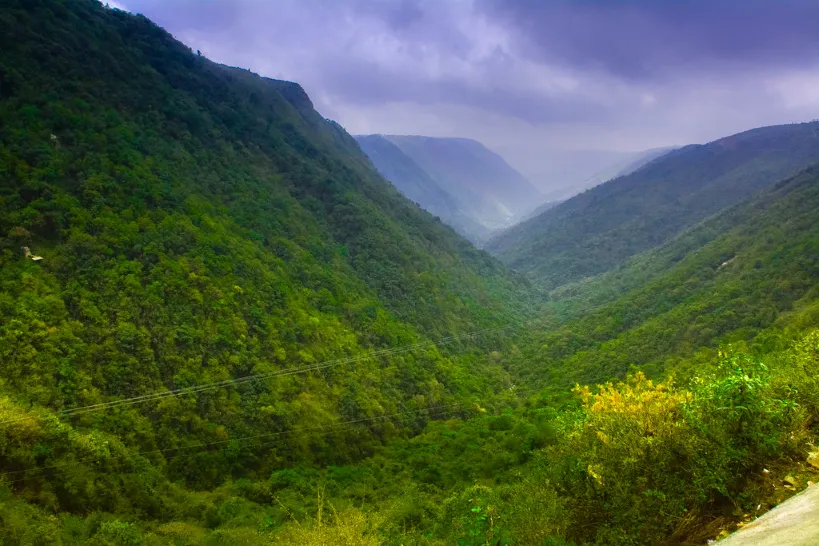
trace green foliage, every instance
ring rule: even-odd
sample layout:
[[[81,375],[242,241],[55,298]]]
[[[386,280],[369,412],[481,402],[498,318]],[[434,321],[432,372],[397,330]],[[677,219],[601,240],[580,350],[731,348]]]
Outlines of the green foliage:
[[[220,66],[198,57],[147,20],[86,1],[13,2],[3,7],[1,62],[21,77],[0,102],[0,155],[3,171],[0,200],[0,257],[0,350],[4,359],[0,386],[30,403],[61,409],[312,364],[337,357],[356,357],[372,347],[401,345],[505,323],[506,305],[515,299],[516,284],[497,263],[405,200],[372,171],[351,137],[318,115],[299,86]],[[462,395],[487,394],[502,371],[491,362],[475,363],[469,378],[461,376],[459,358],[471,348],[455,344],[451,351],[420,350],[236,388],[75,418],[73,424],[114,433],[135,450],[169,453],[182,446],[298,428],[318,428],[447,401]],[[198,487],[213,487],[229,474],[266,475],[272,468],[301,460],[346,461],[358,459],[378,442],[363,425],[356,434],[308,435],[262,451],[260,441],[230,444],[188,457],[166,458],[168,473]],[[45,257],[42,262],[28,261],[19,249],[23,242]],[[52,462],[45,451],[39,464]],[[402,432],[380,431],[382,438]]]
[[[756,500],[753,479],[761,467],[800,455],[819,416],[819,334],[800,335],[818,323],[817,173],[810,169],[608,274],[557,292],[545,315],[518,336],[512,328],[533,315],[525,283],[404,198],[377,174],[344,129],[318,115],[299,86],[216,65],[195,54],[147,20],[85,0],[12,0],[0,8],[0,406],[0,542],[7,544],[454,544],[634,544],[682,538],[695,523],[731,506],[747,506]],[[622,378],[634,365],[646,371],[621,383],[577,389],[578,398],[567,401],[568,385]],[[647,379],[676,371],[683,387]],[[209,384],[209,388],[172,396],[172,391]]]
[[[802,424],[796,417],[794,401],[777,399],[765,370],[744,360],[748,358],[735,355],[723,361],[720,373],[710,378],[697,380],[692,391],[680,390],[670,385],[655,384],[639,374],[618,385],[607,384],[595,395],[586,387],[576,389],[583,401],[583,414],[567,423],[567,440],[550,455],[561,462],[560,486],[572,500],[570,505],[576,522],[586,522],[586,529],[574,528],[578,539],[620,544],[649,544],[669,535],[694,512],[721,503],[747,504],[749,499],[742,497],[750,476],[759,472],[763,465],[796,452],[798,443],[792,437]]]
[[[319,116],[300,86],[217,65],[195,54],[145,18],[106,8],[92,0],[23,0],[4,3],[0,11],[0,369],[0,463],[0,480],[20,498],[52,511],[84,517],[95,511],[116,515],[108,524],[83,528],[83,540],[105,543],[140,535],[139,519],[155,522],[169,535],[198,535],[202,526],[241,537],[274,515],[266,477],[299,464],[314,468],[348,466],[367,458],[388,442],[417,434],[440,408],[489,397],[510,380],[502,366],[483,355],[508,347],[504,329],[521,318],[526,286],[495,261],[400,195],[376,173],[353,139],[336,124]],[[227,381],[227,386],[67,416],[63,410]],[[200,495],[194,490],[213,491],[235,479],[242,480],[241,495]],[[341,362],[306,373],[281,373],[335,359]],[[367,357],[373,349],[415,345],[415,349]],[[266,381],[228,382],[247,376],[266,376]],[[44,260],[28,259],[23,245]],[[490,329],[477,338],[457,336]]]
[[[622,377],[633,365],[658,378],[669,371],[686,378],[698,374],[699,368],[713,360],[720,345],[745,341],[765,353],[800,332],[818,325],[819,237],[817,214],[819,207],[819,175],[813,167],[742,204],[716,216],[657,249],[633,259],[624,266],[592,280],[557,291],[550,305],[551,325],[531,333],[530,341],[523,342],[529,353],[516,372],[538,382],[567,387],[575,382],[586,384]]]
[[[532,282],[549,290],[613,269],[630,257],[658,246],[713,214],[743,201],[758,191],[819,161],[819,141],[815,138],[818,122],[758,128],[702,145],[692,145],[673,151],[630,174],[599,185],[558,205],[535,218],[506,230],[487,244],[487,248],[511,267],[527,275]]]

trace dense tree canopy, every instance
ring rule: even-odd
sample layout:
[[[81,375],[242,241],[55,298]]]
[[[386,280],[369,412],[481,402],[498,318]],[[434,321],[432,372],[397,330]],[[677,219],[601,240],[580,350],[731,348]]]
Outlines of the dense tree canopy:
[[[818,244],[819,176],[814,168],[778,182],[763,168],[753,176],[770,189],[599,276],[543,295],[391,188],[340,126],[319,116],[300,86],[217,65],[194,53],[145,18],[106,8],[93,0],[8,0],[0,10],[0,542],[10,544],[626,544],[703,542],[751,507],[781,500],[765,492],[804,456],[819,421]]]
[[[758,128],[702,145],[686,146],[655,159],[633,172],[597,186],[571,198],[527,221],[501,232],[487,244],[486,248],[512,268],[525,274],[535,284],[551,289],[608,271],[633,256],[662,244],[704,219],[819,161],[819,122],[806,123]]]

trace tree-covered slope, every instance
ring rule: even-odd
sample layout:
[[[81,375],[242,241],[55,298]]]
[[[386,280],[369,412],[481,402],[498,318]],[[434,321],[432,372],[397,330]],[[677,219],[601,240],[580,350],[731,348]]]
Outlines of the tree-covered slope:
[[[608,182],[589,190],[530,220],[501,233],[487,244],[487,249],[513,268],[525,274],[533,281],[549,289],[609,270],[629,257],[659,245],[706,217],[741,201],[755,192],[819,160],[819,122],[759,128],[707,144],[687,146],[659,158],[631,174]]]
[[[526,178],[506,163],[504,159],[475,140],[460,138],[438,138],[419,136],[385,135],[384,137],[415,161],[442,188],[455,198],[464,213],[491,231],[507,226],[533,209],[543,201],[541,194]]]
[[[197,487],[212,487],[232,477],[268,476],[274,467],[361,459],[382,441],[413,431],[442,405],[462,404],[502,387],[506,372],[473,348],[500,341],[502,332],[490,331],[475,339],[458,336],[518,321],[520,284],[498,262],[406,199],[374,171],[352,137],[316,112],[301,87],[213,63],[194,53],[144,17],[109,9],[92,0],[13,0],[0,7],[0,252],[0,469],[15,494],[58,512],[120,511],[180,518],[169,478]],[[403,348],[370,359],[370,349]],[[208,389],[166,396],[204,383]],[[105,409],[68,414],[63,411],[79,407]],[[36,262],[21,251],[24,246],[43,259]]]
[[[210,63],[144,18],[105,8],[94,0],[9,0],[0,7],[0,543],[117,545],[334,544],[613,544],[704,543],[712,521],[778,501],[759,497],[803,459],[819,418],[819,336],[801,332],[819,323],[818,172],[810,168],[692,227],[667,243],[597,278],[553,291],[546,314],[531,322],[526,305],[533,299],[524,282],[408,200],[377,174],[352,137],[316,112],[300,86]],[[566,402],[572,383],[622,377],[634,364],[654,376],[675,372],[681,385],[653,383],[641,375],[599,389],[578,387]],[[722,347],[735,340],[745,351]]]
[[[812,167],[700,223],[659,248],[634,257],[619,268],[585,282],[567,286],[553,294],[552,310],[556,326],[537,335],[529,345],[535,351],[527,362],[540,362],[540,366],[521,370],[553,385],[596,382],[622,376],[634,365],[659,376],[665,373],[695,374],[697,362],[709,362],[719,345],[734,342],[751,342],[763,348],[777,340],[788,327],[799,331],[819,325],[819,169]]]
[[[394,144],[381,135],[356,135],[356,140],[379,172],[406,196],[434,215],[440,217],[443,222],[451,226],[461,234],[476,243],[482,242],[489,234],[488,228],[466,215],[461,209],[456,199],[440,187],[417,163]]]

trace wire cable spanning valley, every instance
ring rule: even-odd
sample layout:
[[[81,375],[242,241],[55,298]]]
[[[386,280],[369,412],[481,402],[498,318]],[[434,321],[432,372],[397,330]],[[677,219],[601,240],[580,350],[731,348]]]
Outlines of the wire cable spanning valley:
[[[402,411],[371,417],[350,420],[339,423],[314,427],[310,427],[252,435],[185,446],[143,451],[130,454],[134,457],[172,452],[179,452],[193,450],[197,452],[218,445],[264,438],[282,437],[302,433],[321,432],[315,436],[324,436],[340,430],[344,430],[354,425],[380,421],[405,416],[403,419],[395,419],[396,423],[409,420],[413,416],[426,412],[434,412],[438,417],[452,415],[465,409],[461,404],[429,406],[415,410]],[[4,481],[7,486],[28,479],[30,473],[57,470],[82,464],[95,462],[101,460],[100,455],[79,460],[45,466],[24,468],[22,469],[0,472],[0,477],[16,477],[16,479]],[[130,461],[112,465],[114,468],[124,466],[134,461]],[[258,447],[273,446],[277,442],[266,442]]]
[[[152,393],[126,398],[66,409],[57,413],[57,417],[67,417],[121,407],[162,400],[167,398],[183,396],[238,385],[256,382],[278,377],[307,373],[381,357],[405,353],[428,347],[441,346],[457,341],[467,339],[472,339],[484,334],[508,329],[521,323],[499,326],[466,333],[448,336],[436,340],[424,341],[404,346],[382,349],[351,357],[338,358],[302,367],[287,368],[266,373],[254,374],[237,378]],[[0,422],[0,426],[35,418],[34,413],[28,415]]]

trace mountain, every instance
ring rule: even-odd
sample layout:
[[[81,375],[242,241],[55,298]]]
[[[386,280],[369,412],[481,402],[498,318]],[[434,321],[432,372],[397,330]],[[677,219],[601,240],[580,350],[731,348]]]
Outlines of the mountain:
[[[681,147],[679,146],[668,146],[649,149],[638,153],[628,159],[628,162],[624,165],[617,164],[618,171],[613,176],[600,181],[603,182],[615,177],[625,176],[634,172],[650,162],[671,152]]]
[[[536,360],[549,364],[552,380],[568,375],[567,384],[605,381],[622,375],[633,365],[660,377],[665,372],[694,374],[702,363],[711,359],[719,345],[736,342],[768,343],[792,326],[799,331],[819,325],[819,293],[815,288],[819,279],[819,167],[812,166],[701,222],[658,247],[635,256],[605,274],[555,290],[553,308],[565,317],[561,326],[540,336],[531,346],[541,348]],[[548,374],[540,378],[548,384]]]
[[[600,185],[566,201],[539,216],[503,232],[488,243],[486,248],[511,267],[523,273],[535,282],[548,289],[606,271],[633,255],[661,244],[688,227],[708,216],[738,202],[770,184],[819,160],[819,123],[813,122],[755,129],[703,145],[690,145],[663,155],[634,172]]]
[[[616,177],[627,174],[638,167],[641,161],[648,161],[663,151],[670,151],[673,147],[653,149],[635,152],[627,152],[600,150],[560,150],[531,145],[527,147],[503,147],[498,150],[506,157],[515,160],[515,166],[543,193],[545,201],[563,201],[585,190]]]
[[[391,439],[415,435],[430,418],[468,413],[474,400],[485,400],[509,382],[505,370],[485,353],[505,346],[504,329],[520,320],[526,285],[496,261],[410,202],[377,173],[350,134],[317,113],[301,86],[214,63],[196,54],[146,18],[107,8],[92,0],[10,0],[0,8],[0,380],[0,525],[5,543],[141,544],[133,522],[144,517],[155,538],[187,530],[192,521],[218,531],[221,543],[260,541],[259,526],[273,517],[268,500],[243,493],[207,493],[234,480],[263,489],[272,472],[297,466],[349,464],[367,457]],[[254,510],[251,522],[240,525],[233,519]]]
[[[804,461],[815,442],[819,417],[819,171],[812,166],[783,179],[763,181],[765,168],[783,157],[758,144],[743,176],[758,176],[762,189],[599,275],[563,285],[543,302],[531,285],[413,203],[376,172],[356,141],[339,125],[318,115],[301,86],[213,63],[193,52],[146,18],[103,7],[96,0],[6,0],[0,14],[0,543],[111,546],[248,544],[362,545],[397,544],[703,544],[792,492],[781,485],[816,479]],[[659,158],[629,176],[647,172],[668,158]],[[800,146],[779,136],[793,154]]]
[[[527,531],[560,536],[575,544],[701,544],[748,522],[747,518],[724,516],[739,507],[741,512],[768,510],[798,490],[776,485],[799,475],[799,483],[814,479],[816,471],[800,474],[819,424],[819,289],[819,167],[812,166],[707,219],[659,247],[636,256],[614,270],[562,289],[543,318],[544,327],[531,329],[522,356],[510,369],[520,383],[538,392],[528,400],[551,400],[545,411],[554,411],[555,401],[564,400],[563,414],[552,422],[564,429],[517,474],[525,477],[519,485],[483,492],[482,503],[497,502],[494,517],[531,514],[532,503],[538,502],[539,524],[533,528],[516,524],[518,538]],[[549,482],[555,490],[531,489],[526,484]],[[565,397],[573,385],[574,399]]]
[[[653,160],[666,154],[679,147],[660,147],[638,152],[624,154],[622,159],[607,166],[588,178],[584,180],[582,184],[573,187],[573,195],[613,179],[630,174],[634,172]]]
[[[548,201],[540,205],[530,212],[524,216],[520,221],[523,222],[536,217],[545,212],[559,205],[563,201],[559,200],[554,201]]]
[[[456,199],[444,190],[412,159],[394,144],[381,135],[361,135],[354,138],[382,176],[394,184],[406,197],[415,202],[472,241],[477,244],[485,240],[489,234],[489,229],[466,215],[461,209]]]
[[[493,231],[509,225],[543,202],[540,192],[519,173],[507,164],[503,158],[474,140],[459,138],[438,138],[415,136],[384,135],[384,137],[414,161],[445,191],[454,197],[463,213],[489,230]]]

